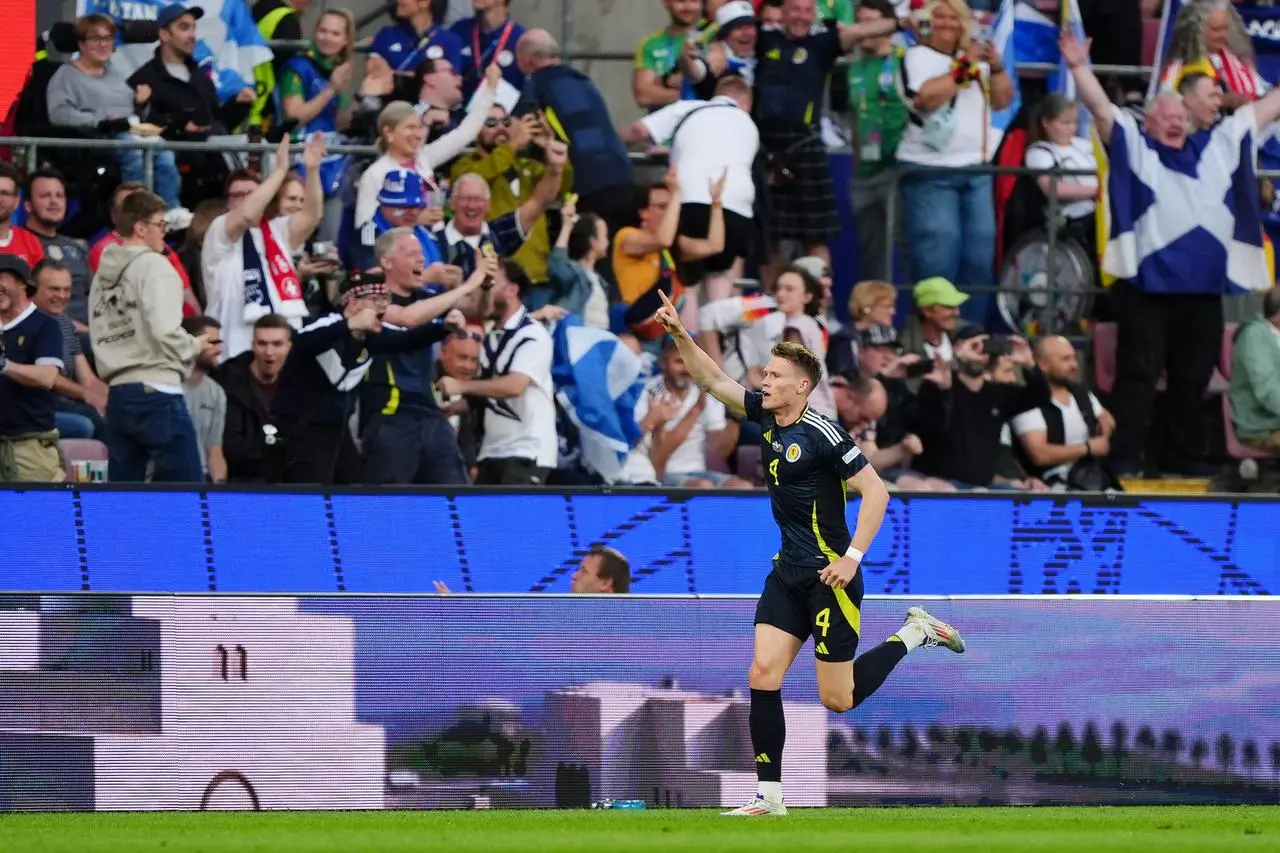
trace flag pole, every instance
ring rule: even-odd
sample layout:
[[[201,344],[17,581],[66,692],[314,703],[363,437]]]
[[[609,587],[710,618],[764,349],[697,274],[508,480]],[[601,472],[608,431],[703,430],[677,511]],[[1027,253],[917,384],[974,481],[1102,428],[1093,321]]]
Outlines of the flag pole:
[[[1170,17],[1173,13],[1174,0],[1163,0],[1163,5],[1151,76],[1150,76],[1146,101],[1150,102],[1159,91],[1165,66],[1166,40],[1170,32],[1171,21]]]

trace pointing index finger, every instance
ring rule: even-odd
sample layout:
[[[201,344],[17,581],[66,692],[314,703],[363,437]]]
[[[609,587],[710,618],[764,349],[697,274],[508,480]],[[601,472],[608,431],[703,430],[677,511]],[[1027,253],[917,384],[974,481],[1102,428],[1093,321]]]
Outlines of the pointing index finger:
[[[659,290],[659,295],[665,307],[669,307],[674,309],[674,306],[665,292],[666,291]]]

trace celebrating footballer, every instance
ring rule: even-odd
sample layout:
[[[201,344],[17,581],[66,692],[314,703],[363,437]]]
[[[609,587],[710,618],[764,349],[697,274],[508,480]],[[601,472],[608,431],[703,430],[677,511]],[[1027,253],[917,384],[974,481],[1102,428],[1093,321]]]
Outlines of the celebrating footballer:
[[[762,451],[773,514],[783,539],[756,607],[753,661],[748,674],[751,697],[749,725],[758,778],[757,793],[750,803],[725,814],[743,816],[786,815],[780,782],[786,725],[781,695],[782,679],[809,636],[814,639],[817,683],[822,703],[832,711],[845,712],[860,705],[882,685],[891,671],[911,650],[939,646],[963,653],[965,646],[957,630],[917,607],[910,608],[903,626],[884,642],[854,660],[861,629],[860,609],[864,590],[860,564],[882,523],[888,502],[888,490],[843,427],[809,408],[806,400],[822,376],[822,364],[815,354],[798,343],[778,343],[764,371],[761,391],[749,391],[727,376],[688,334],[671,302],[663,295],[664,305],[654,317],[673,338],[696,383],[736,414],[758,423],[763,430]],[[847,492],[850,487],[861,496],[856,528],[851,536],[846,519]]]

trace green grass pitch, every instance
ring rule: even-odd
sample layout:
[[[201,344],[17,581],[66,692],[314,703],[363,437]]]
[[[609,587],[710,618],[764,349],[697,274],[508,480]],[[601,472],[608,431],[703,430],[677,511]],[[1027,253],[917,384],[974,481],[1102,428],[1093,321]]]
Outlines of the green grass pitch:
[[[1057,853],[1256,851],[1280,851],[1280,807],[1171,806],[1167,807],[880,808],[795,810],[785,818],[729,819],[707,810],[601,811],[483,811],[449,812],[90,814],[0,814],[0,851],[19,853],[204,853],[418,853],[425,850],[489,853],[511,850],[535,853],[645,851],[668,853],[725,851],[866,853],[873,851],[948,853]]]

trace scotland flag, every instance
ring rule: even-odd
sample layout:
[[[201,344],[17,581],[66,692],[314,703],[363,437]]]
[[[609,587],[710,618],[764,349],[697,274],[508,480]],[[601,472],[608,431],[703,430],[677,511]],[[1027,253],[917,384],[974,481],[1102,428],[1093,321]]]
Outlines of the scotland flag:
[[[1257,135],[1253,107],[1243,107],[1212,130],[1191,135],[1180,151],[1158,144],[1141,133],[1134,118],[1125,110],[1113,106],[1115,124],[1109,146],[1110,159],[1111,237],[1103,258],[1103,271],[1117,278],[1131,279],[1139,289],[1149,293],[1214,294],[1262,290],[1270,287],[1262,231],[1259,194],[1255,170]]]
[[[993,25],[992,42],[999,52],[1014,86],[1014,98],[1006,109],[991,112],[991,125],[994,132],[990,147],[993,152],[999,147],[1000,138],[1017,115],[1021,107],[1021,93],[1016,68],[1020,58],[1018,54],[1018,41],[1015,37],[1015,28],[1019,3],[1015,0],[1002,0],[1001,6]]]
[[[563,413],[578,428],[583,466],[589,471],[598,474],[608,483],[616,480],[631,449],[642,437],[635,416],[635,409],[644,387],[641,360],[614,335],[606,330],[583,326],[580,319],[571,315],[558,323],[553,333],[552,375],[556,390],[556,400]]]

